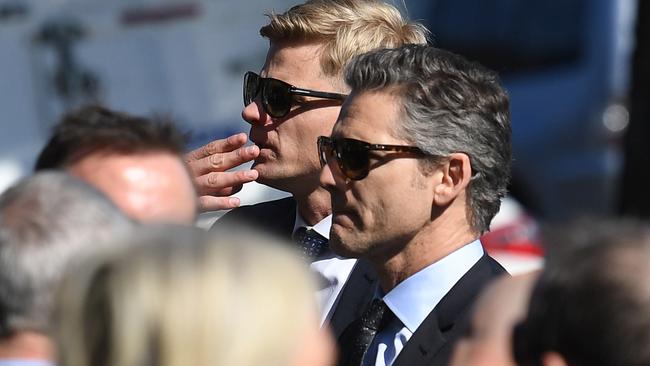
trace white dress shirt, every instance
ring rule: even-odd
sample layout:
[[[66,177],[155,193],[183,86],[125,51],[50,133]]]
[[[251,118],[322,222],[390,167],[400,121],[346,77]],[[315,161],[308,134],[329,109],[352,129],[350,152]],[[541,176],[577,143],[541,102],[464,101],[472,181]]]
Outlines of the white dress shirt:
[[[476,240],[462,247],[404,280],[383,297],[383,300],[395,316],[391,322],[377,334],[370,346],[364,359],[363,365],[391,366],[412,335],[441,300],[470,268],[483,256],[484,252],[480,241]],[[375,296],[381,299],[381,292],[378,288]]]
[[[356,259],[344,258],[336,255],[328,248],[325,252],[320,255],[311,263],[310,268],[319,275],[319,279],[323,282],[316,291],[316,300],[321,312],[321,326],[331,317],[332,313],[336,306],[342,289],[350,275],[357,261]],[[328,216],[313,226],[307,225],[300,215],[296,207],[296,218],[293,232],[302,227],[312,229],[322,236],[329,240],[332,216]]]

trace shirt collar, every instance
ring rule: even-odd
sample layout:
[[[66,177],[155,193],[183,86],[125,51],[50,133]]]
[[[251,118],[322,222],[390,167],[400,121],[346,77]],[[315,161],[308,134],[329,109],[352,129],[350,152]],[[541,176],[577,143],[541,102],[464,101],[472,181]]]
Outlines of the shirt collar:
[[[413,333],[433,310],[440,301],[472,266],[483,256],[484,252],[480,241],[476,240],[451,253],[441,259],[417,272],[399,284],[383,297],[385,303],[402,323]]]
[[[298,228],[302,227],[306,227],[308,230],[311,229],[315,231],[320,235],[329,240],[330,228],[331,228],[332,216],[331,214],[326,217],[313,226],[308,225],[305,221],[301,216],[296,205],[296,218],[294,224],[293,232],[295,232]]]
[[[0,366],[54,366],[54,363],[48,360],[28,359],[0,359]]]

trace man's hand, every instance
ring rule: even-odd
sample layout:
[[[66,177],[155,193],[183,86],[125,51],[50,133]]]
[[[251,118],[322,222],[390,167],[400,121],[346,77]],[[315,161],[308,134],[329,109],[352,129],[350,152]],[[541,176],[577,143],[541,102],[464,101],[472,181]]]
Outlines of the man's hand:
[[[240,205],[239,199],[231,196],[241,190],[243,184],[257,179],[259,173],[254,170],[244,170],[229,172],[227,170],[252,160],[259,155],[259,148],[255,145],[244,147],[247,137],[245,133],[240,133],[223,139],[213,141],[185,155],[185,159],[192,173],[199,196],[199,207],[202,212],[234,208]]]

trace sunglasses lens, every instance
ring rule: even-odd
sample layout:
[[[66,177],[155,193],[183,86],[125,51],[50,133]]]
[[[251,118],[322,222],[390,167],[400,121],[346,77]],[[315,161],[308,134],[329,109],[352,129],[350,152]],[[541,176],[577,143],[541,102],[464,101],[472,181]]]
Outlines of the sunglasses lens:
[[[271,117],[280,118],[286,116],[289,112],[292,106],[293,98],[290,92],[290,87],[289,85],[278,80],[267,79],[267,83],[264,85],[262,99],[267,112]]]
[[[319,156],[321,167],[321,168],[325,166],[329,157],[332,156],[332,150],[331,141],[328,137],[320,136],[317,141]]]
[[[343,140],[337,146],[340,159],[340,165],[345,175],[349,178],[355,180],[359,180],[364,178],[368,175],[369,169],[369,151],[365,145],[352,141],[347,141]]]
[[[256,74],[252,72],[247,72],[244,77],[243,94],[244,106],[248,106],[253,100],[257,96],[259,88],[260,81],[260,77]]]

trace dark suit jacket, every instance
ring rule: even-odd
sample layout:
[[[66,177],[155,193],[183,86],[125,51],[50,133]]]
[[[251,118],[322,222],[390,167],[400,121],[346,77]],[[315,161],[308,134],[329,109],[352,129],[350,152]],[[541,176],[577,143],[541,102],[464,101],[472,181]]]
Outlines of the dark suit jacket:
[[[279,238],[292,243],[291,239],[296,217],[296,201],[291,197],[237,208],[232,210],[216,221],[210,230],[231,230],[235,227],[243,225],[252,226],[265,231]],[[377,279],[376,273],[366,261],[358,260],[339,296],[338,303],[330,318],[330,325],[336,338],[338,338],[348,324],[361,315],[366,305],[372,300]]]
[[[504,268],[488,255],[484,255],[454,286],[442,299],[434,309],[427,317],[409,340],[396,359],[392,366],[417,366],[421,365],[434,366],[443,366],[449,363],[455,342],[466,332],[470,324],[471,318],[472,306],[477,296],[487,283],[502,274],[507,273]]]
[[[250,226],[271,234],[280,239],[291,241],[296,215],[296,201],[291,197],[287,197],[282,199],[259,203],[254,205],[244,206],[231,210],[215,222],[210,230],[213,231],[223,230],[227,231],[242,225]]]

